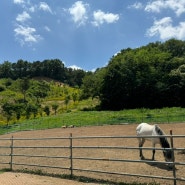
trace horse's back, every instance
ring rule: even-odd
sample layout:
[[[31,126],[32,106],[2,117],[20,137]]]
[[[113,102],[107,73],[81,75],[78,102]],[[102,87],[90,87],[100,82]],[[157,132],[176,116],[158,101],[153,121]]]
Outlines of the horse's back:
[[[138,125],[136,129],[136,132],[138,136],[143,136],[152,135],[153,130],[154,126],[152,125],[150,125],[146,123],[142,123]]]

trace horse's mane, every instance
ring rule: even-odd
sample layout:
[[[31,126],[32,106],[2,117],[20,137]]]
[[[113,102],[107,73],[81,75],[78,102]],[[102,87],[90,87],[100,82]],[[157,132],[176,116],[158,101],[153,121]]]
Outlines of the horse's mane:
[[[170,146],[168,142],[166,137],[159,137],[161,145],[163,148],[170,148]],[[161,128],[157,125],[155,125],[155,130],[158,135],[164,136],[165,135]]]

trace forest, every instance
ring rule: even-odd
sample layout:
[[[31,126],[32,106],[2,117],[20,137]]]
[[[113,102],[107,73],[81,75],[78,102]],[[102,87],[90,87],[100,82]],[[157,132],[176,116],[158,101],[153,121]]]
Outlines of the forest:
[[[85,93],[93,97],[97,95],[100,99],[100,109],[109,110],[118,110],[138,108],[151,108],[174,107],[185,107],[185,41],[171,39],[163,43],[160,42],[150,43],[148,45],[133,49],[130,48],[124,49],[111,58],[108,64],[105,68],[98,69],[92,74],[86,75],[83,80],[83,86]]]
[[[86,72],[84,70],[78,69],[67,68],[61,60],[57,59],[46,60],[42,61],[39,61],[29,62],[21,59],[14,63],[9,62],[11,61],[5,61],[1,64],[0,65],[0,78],[9,78],[15,80],[27,77],[28,78],[41,77],[45,77],[60,81],[61,82],[67,84],[71,86],[81,86],[82,84],[82,80],[85,75]]]
[[[46,77],[68,85],[74,88],[80,89],[78,96],[79,99],[98,98],[100,103],[96,108],[99,110],[118,110],[140,108],[151,108],[174,107],[185,107],[185,41],[173,39],[171,39],[164,42],[160,42],[150,43],[145,46],[133,49],[131,48],[122,49],[119,53],[111,57],[106,67],[98,68],[95,72],[87,71],[80,69],[73,69],[65,67],[64,63],[58,59],[30,62],[21,59],[14,63],[5,60],[0,66],[0,78],[3,79],[20,80],[25,83],[25,79],[32,79],[36,77]],[[43,91],[46,93],[43,97],[47,96],[48,91]],[[22,83],[22,93],[25,87]],[[32,86],[32,92],[37,88]],[[4,87],[0,87],[2,92]],[[32,93],[32,97],[34,97],[34,93]]]

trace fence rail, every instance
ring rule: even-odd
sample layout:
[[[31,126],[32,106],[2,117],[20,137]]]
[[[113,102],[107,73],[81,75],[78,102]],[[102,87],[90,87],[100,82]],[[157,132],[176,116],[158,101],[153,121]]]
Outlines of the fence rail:
[[[93,151],[96,150],[96,153],[101,153],[101,150],[105,150],[109,152],[113,150],[139,150],[139,147],[129,146],[117,146],[91,145],[81,145],[81,141],[88,141],[89,144],[91,140],[98,139],[103,140],[112,139],[128,139],[139,138],[136,136],[83,136],[73,137],[71,133],[68,137],[39,138],[13,138],[15,137],[7,138],[0,138],[1,143],[6,142],[0,148],[0,155],[2,159],[0,162],[1,166],[5,165],[9,165],[9,167],[12,171],[15,167],[21,166],[28,167],[33,167],[49,169],[61,169],[69,171],[70,175],[74,175],[74,171],[107,174],[126,176],[138,177],[159,179],[163,179],[173,181],[173,184],[176,185],[178,181],[185,181],[185,176],[178,177],[176,174],[176,166],[182,166],[184,170],[185,163],[182,161],[171,161],[173,162],[156,161],[129,159],[119,157],[115,158],[115,156],[104,157],[90,156],[79,156],[75,154],[80,151],[83,155],[83,150]],[[101,161],[109,163],[111,162],[124,163],[142,163],[166,165],[172,165],[171,176],[154,175],[150,175],[134,173],[118,172],[112,171],[108,171],[104,169],[88,169],[87,166],[83,167],[80,167],[74,164],[77,161],[82,161],[79,163],[86,163],[83,161]],[[176,138],[185,138],[185,135],[167,135],[170,139],[173,152],[175,155],[175,151],[181,151],[185,152],[185,148],[178,148],[174,146],[173,141]],[[61,159],[68,160],[62,163],[65,165],[60,165],[57,162],[53,163],[54,159]],[[57,146],[51,144],[53,140],[57,140],[60,144]],[[143,147],[143,150],[153,150],[153,147]],[[52,155],[52,153],[46,153],[51,151],[49,150],[56,150],[55,155]],[[64,155],[58,155],[60,152],[57,150],[63,150]],[[33,163],[30,159],[37,158],[37,162]],[[44,159],[44,164],[38,162],[42,161],[38,159]],[[163,150],[163,148],[154,148],[157,150]],[[30,151],[34,150],[36,154],[31,153]],[[153,138],[158,136],[150,136]],[[45,144],[50,143],[50,146]],[[65,145],[61,145],[62,142]],[[42,150],[48,150],[46,152]],[[75,143],[78,141],[78,144]],[[65,143],[63,142],[65,139]]]

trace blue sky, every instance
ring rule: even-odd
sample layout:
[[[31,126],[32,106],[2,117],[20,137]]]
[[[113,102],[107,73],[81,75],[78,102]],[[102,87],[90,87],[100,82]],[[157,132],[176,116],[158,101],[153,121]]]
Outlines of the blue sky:
[[[3,63],[4,61],[15,62],[20,59],[26,60],[30,62],[41,61],[48,59],[59,59],[64,62],[66,67],[82,68],[84,70],[94,70],[106,66],[112,56],[121,50],[129,47],[134,48],[146,45],[151,42],[159,41],[163,42],[171,38],[185,40],[185,0],[87,0],[83,1],[69,0],[1,0],[0,3],[0,63]]]

